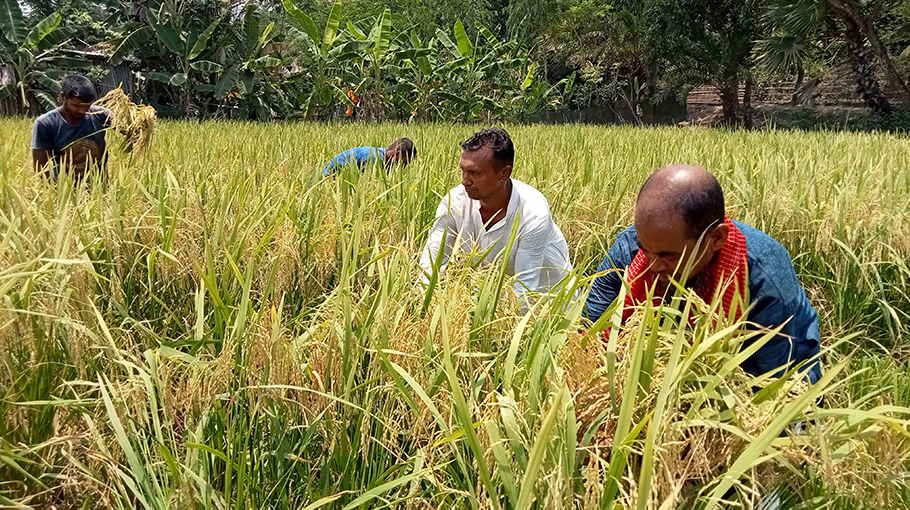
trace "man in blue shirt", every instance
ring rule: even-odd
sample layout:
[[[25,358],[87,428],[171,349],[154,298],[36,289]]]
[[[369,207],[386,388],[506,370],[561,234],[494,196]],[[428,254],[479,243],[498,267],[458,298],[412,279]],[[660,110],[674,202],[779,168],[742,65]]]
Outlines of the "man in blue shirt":
[[[61,167],[71,172],[76,179],[81,179],[91,167],[104,168],[106,153],[105,133],[111,122],[111,111],[92,104],[97,98],[94,86],[86,77],[79,75],[68,75],[61,81],[60,106],[38,117],[34,124],[31,145],[34,165],[37,171],[50,176],[56,181]]]
[[[337,155],[323,168],[322,172],[325,176],[329,176],[347,164],[355,163],[362,172],[370,165],[374,163],[382,163],[387,171],[399,165],[403,168],[417,156],[417,150],[411,138],[399,138],[386,148],[366,146],[349,149]]]
[[[818,317],[795,273],[790,255],[782,245],[762,231],[725,217],[723,192],[716,178],[707,170],[687,165],[672,165],[660,169],[649,177],[641,189],[636,203],[634,225],[620,233],[597,270],[623,269],[630,289],[625,305],[638,304],[645,299],[650,288],[654,289],[654,296],[665,296],[671,280],[682,281],[708,303],[720,296],[724,313],[739,316],[735,295],[748,287],[748,321],[762,327],[773,328],[784,325],[780,333],[740,365],[746,372],[755,375],[774,371],[779,374],[791,363],[799,363],[818,355],[820,342]],[[619,295],[623,284],[622,276],[615,270],[595,279],[586,304],[586,316],[595,322]],[[813,384],[822,374],[817,359],[804,369]]]

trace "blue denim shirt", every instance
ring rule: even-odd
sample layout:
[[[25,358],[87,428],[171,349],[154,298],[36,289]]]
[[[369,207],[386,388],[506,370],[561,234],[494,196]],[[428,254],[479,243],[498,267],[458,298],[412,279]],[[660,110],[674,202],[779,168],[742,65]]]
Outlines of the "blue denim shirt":
[[[349,149],[335,156],[330,162],[326,164],[322,171],[325,176],[330,176],[335,170],[339,169],[345,165],[354,162],[362,171],[368,165],[377,160],[381,163],[385,161],[386,152],[386,148],[365,146]]]
[[[793,362],[800,362],[818,354],[820,343],[818,316],[797,277],[788,251],[778,242],[764,232],[739,222],[734,222],[746,238],[750,300],[751,307],[747,317],[749,321],[764,327],[775,328],[786,322],[780,334],[767,343],[741,365],[746,372],[755,375],[765,373]],[[593,321],[597,320],[616,298],[621,289],[622,281],[619,273],[611,272],[594,280],[586,305],[586,316]],[[599,272],[615,268],[624,269],[629,266],[639,250],[636,231],[634,225],[621,232],[598,268]],[[808,368],[809,381],[815,383],[821,376],[820,364],[816,362]]]

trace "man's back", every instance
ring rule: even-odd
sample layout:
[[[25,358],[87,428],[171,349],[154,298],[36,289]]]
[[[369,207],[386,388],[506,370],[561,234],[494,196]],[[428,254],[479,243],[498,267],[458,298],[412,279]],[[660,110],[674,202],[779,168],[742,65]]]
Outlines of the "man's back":
[[[770,341],[755,355],[742,364],[742,368],[750,373],[759,374],[775,369],[788,359],[799,361],[807,359],[818,354],[820,337],[818,316],[794,270],[791,257],[786,248],[768,234],[746,224],[734,222],[746,238],[749,273],[750,307],[748,320],[764,327],[774,327],[784,324],[781,334]],[[813,383],[822,374],[817,363],[810,373]]]
[[[368,165],[376,161],[384,162],[386,153],[386,148],[381,147],[363,146],[349,149],[335,156],[330,162],[326,164],[322,171],[324,175],[328,176],[342,167],[352,163],[357,165],[362,171]]]

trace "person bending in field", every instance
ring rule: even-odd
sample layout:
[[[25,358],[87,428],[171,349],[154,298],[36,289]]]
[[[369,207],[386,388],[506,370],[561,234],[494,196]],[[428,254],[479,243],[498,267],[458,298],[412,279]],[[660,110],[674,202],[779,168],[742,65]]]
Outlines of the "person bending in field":
[[[64,77],[61,83],[61,92],[58,100],[60,106],[38,117],[34,124],[31,144],[34,168],[40,173],[56,181],[61,170],[70,171],[76,180],[81,180],[91,168],[104,169],[106,165],[106,152],[105,133],[111,122],[111,111],[92,104],[98,98],[94,86],[86,77],[74,74]]]
[[[556,284],[572,269],[566,240],[552,218],[547,200],[538,190],[511,177],[514,159],[514,147],[508,133],[502,129],[484,129],[461,144],[463,151],[460,161],[462,184],[450,190],[438,207],[435,220],[422,253],[420,263],[424,271],[424,284],[439,263],[440,272],[444,271],[456,239],[460,235],[462,252],[470,252],[474,250],[488,253],[482,263],[491,263],[500,257],[508,242],[514,222],[518,221],[518,229],[507,264],[507,274],[518,277],[513,289],[521,297],[526,291],[545,292]]]
[[[724,315],[739,318],[744,305],[734,306],[733,302],[744,303],[747,295],[751,302],[747,320],[760,327],[773,328],[783,325],[781,332],[741,364],[748,374],[758,375],[773,371],[782,374],[783,367],[818,356],[820,343],[818,316],[797,277],[788,251],[770,236],[754,228],[726,217],[722,189],[714,175],[704,169],[687,165],[671,165],[659,169],[646,180],[638,195],[634,213],[634,225],[621,232],[598,268],[598,272],[624,268],[629,290],[624,304],[623,321],[631,315],[631,306],[643,303],[650,287],[654,287],[654,296],[664,296],[671,287],[670,280],[682,281],[708,304],[716,297],[721,299]],[[619,272],[612,271],[595,279],[586,304],[586,317],[595,322],[619,295],[623,284]],[[818,359],[803,368],[812,384],[822,376]]]
[[[353,163],[363,172],[373,163],[382,163],[387,171],[399,166],[403,168],[417,156],[417,150],[411,138],[399,138],[386,148],[366,146],[349,149],[337,155],[328,163],[324,167],[322,171],[323,175],[329,176],[341,169],[344,165]]]

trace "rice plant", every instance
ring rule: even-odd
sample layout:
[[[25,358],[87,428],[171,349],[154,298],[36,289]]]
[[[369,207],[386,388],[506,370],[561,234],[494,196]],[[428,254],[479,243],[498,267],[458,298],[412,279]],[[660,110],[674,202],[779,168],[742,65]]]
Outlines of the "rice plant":
[[[0,212],[0,506],[148,508],[714,508],[725,505],[890,508],[910,504],[907,363],[910,185],[910,140],[893,135],[534,126],[509,126],[517,147],[515,177],[543,190],[573,253],[574,275],[523,314],[500,267],[473,268],[470,254],[457,255],[444,278],[419,287],[417,258],[440,197],[458,182],[458,145],[475,127],[429,124],[332,125],[161,122],[148,152],[130,156],[115,143],[107,182],[46,184],[30,168],[28,120],[1,120]],[[580,319],[586,286],[616,232],[630,223],[635,194],[649,172],[671,162],[692,162],[717,172],[725,189],[731,215],[766,231],[787,246],[822,320],[825,374],[819,383],[806,388],[793,371],[778,379],[748,376],[738,368],[739,361],[771,335],[715,320],[717,306],[684,296],[662,308],[646,307],[623,329],[612,327],[613,313],[592,325]],[[351,145],[379,145],[406,134],[416,141],[421,157],[401,171],[345,169],[333,179],[317,177],[323,162]],[[700,317],[692,327],[678,317],[691,312]]]

